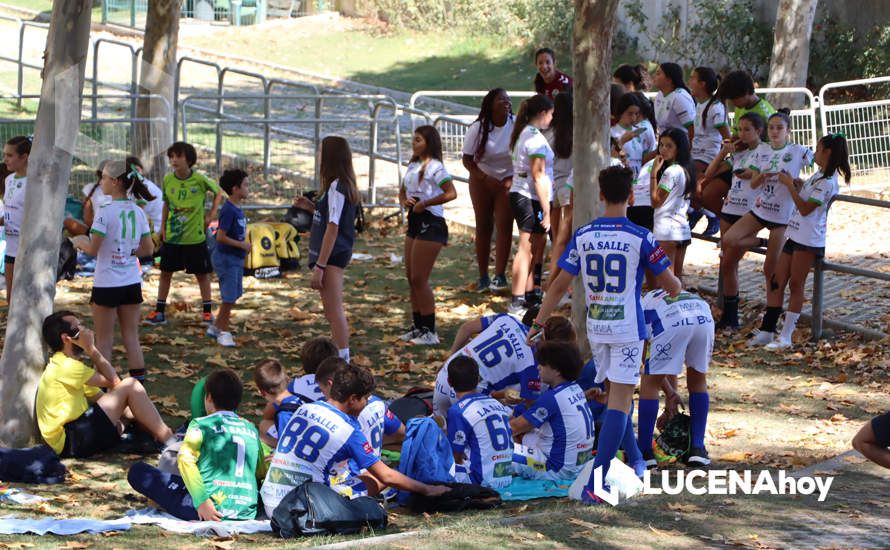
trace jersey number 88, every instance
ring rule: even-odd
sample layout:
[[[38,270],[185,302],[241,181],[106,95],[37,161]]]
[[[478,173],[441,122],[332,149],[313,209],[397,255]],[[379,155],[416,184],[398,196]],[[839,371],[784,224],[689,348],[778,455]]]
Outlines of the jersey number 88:
[[[321,450],[329,440],[329,433],[318,426],[308,426],[308,422],[303,418],[295,417],[287,426],[278,446],[277,453],[288,453],[292,451],[294,455],[308,462],[315,462],[318,458]]]

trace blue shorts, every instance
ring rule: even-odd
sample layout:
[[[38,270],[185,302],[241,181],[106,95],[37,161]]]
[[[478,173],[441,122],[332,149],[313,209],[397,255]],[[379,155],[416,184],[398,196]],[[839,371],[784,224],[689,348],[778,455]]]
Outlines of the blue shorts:
[[[244,272],[244,259],[234,255],[223,252],[216,248],[212,256],[212,260],[213,266],[219,280],[219,284],[222,304],[234,304],[243,293],[242,281]]]

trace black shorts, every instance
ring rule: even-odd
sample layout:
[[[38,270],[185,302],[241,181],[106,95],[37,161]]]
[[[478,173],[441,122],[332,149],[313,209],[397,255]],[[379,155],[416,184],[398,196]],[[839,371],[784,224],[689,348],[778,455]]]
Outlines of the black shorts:
[[[813,247],[804,245],[796,242],[791,239],[787,239],[782,249],[782,253],[787,254],[792,254],[796,251],[811,252],[816,258],[824,258],[825,247]]]
[[[408,213],[408,227],[406,236],[411,239],[441,243],[447,246],[448,238],[448,228],[445,219],[435,215],[428,211],[424,211],[420,213],[414,213],[413,211]]]
[[[875,441],[878,446],[886,448],[890,446],[890,412],[887,412],[874,418],[871,421],[872,430],[875,436]]]
[[[12,265],[15,263],[15,256],[6,255],[5,254],[4,259],[5,264]]]
[[[116,427],[110,420],[98,404],[94,403],[80,417],[64,426],[65,436],[65,443],[60,457],[86,458],[115,447],[120,441],[120,435]]]
[[[185,270],[186,273],[195,275],[206,274],[213,272],[212,264],[206,242],[184,245],[168,243],[164,243],[161,248],[160,253],[161,258],[160,267],[161,271],[166,272],[175,272]]]
[[[731,225],[739,221],[742,217],[742,215],[737,215],[725,213],[720,212],[720,219],[727,222]]]
[[[352,250],[342,252],[333,252],[329,257],[326,266],[331,266],[345,269],[351,260]],[[315,268],[316,262],[312,261],[308,266],[310,270]]]
[[[123,305],[134,305],[143,303],[141,283],[134,284],[120,287],[93,287],[91,296],[90,303],[105,307],[114,308]]]
[[[779,228],[783,228],[787,226],[787,224],[781,224],[776,222],[772,222],[764,219],[756,214],[752,210],[751,214],[759,223],[767,229],[771,230]]]
[[[647,229],[651,232],[654,226],[654,208],[650,206],[631,206],[627,208],[627,218],[633,223],[639,226]]]
[[[522,232],[538,234],[544,234],[545,230],[541,223],[543,219],[543,211],[540,202],[529,198],[516,192],[511,192],[509,196],[512,213],[516,221],[518,229]]]

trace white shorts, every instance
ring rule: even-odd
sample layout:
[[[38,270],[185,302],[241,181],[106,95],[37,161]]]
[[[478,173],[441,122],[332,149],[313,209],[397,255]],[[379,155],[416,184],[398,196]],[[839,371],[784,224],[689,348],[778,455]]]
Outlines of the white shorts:
[[[547,480],[559,480],[574,479],[583,468],[583,464],[579,466],[565,466],[559,470],[551,470],[547,468],[548,458],[541,449],[525,444],[514,443],[513,458],[513,469],[514,473],[526,479]],[[533,432],[526,435],[523,439],[523,443],[531,443],[537,440],[537,435]]]
[[[597,369],[596,383],[603,383],[606,379],[614,383],[636,385],[640,379],[640,369],[643,357],[644,340],[625,343],[591,343],[591,349]]]
[[[656,215],[654,221],[653,234],[657,241],[686,241],[691,239],[691,231],[688,223],[679,223],[675,220],[668,218],[660,218]]]
[[[701,373],[707,373],[714,342],[714,325],[710,317],[700,317],[706,320],[695,325],[672,328],[667,329],[651,341],[644,369],[645,374],[652,375],[678,375],[682,373],[684,365]]]
[[[568,186],[568,179],[565,178],[555,184],[555,192],[553,198],[553,202],[556,207],[562,207],[571,206],[572,202],[572,188]]]

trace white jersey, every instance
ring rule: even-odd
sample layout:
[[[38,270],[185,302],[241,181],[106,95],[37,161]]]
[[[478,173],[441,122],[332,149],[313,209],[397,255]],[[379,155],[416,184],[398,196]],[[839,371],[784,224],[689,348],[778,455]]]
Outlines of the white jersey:
[[[288,386],[288,392],[300,398],[303,403],[310,403],[324,399],[324,396],[315,380],[315,373],[301,376],[292,380]]]
[[[94,279],[94,287],[98,288],[121,287],[141,283],[142,279],[141,270],[135,252],[143,237],[150,235],[150,228],[144,211],[133,201],[129,199],[114,200],[99,207],[96,213],[90,232],[104,238],[98,251]]]
[[[403,181],[407,196],[416,198],[420,201],[436,198],[445,192],[440,187],[453,179],[441,161],[436,159],[430,159],[424,168],[422,160],[411,162],[408,166]],[[437,217],[444,217],[444,209],[442,204],[427,207],[426,210]],[[421,181],[421,171],[423,172]]]
[[[753,198],[755,191],[751,186],[751,179],[742,179],[733,173],[730,187],[725,198],[721,212],[730,215],[741,216],[750,211],[753,204]],[[756,159],[756,148],[741,151],[733,153],[727,162],[730,164],[732,171],[740,170],[759,169],[753,163]]]
[[[658,189],[668,193],[664,202],[654,210],[654,219],[653,232],[656,239],[660,241],[682,241],[691,239],[691,232],[687,217],[687,212],[689,205],[689,200],[685,195],[685,190],[687,174],[682,166],[674,164],[667,167],[658,181]]]
[[[567,381],[545,392],[522,416],[537,429],[533,433],[534,445],[546,458],[546,469],[552,471],[579,471],[592,455],[595,433],[594,420],[583,391],[574,381]],[[526,442],[530,439],[526,437],[522,440]]]
[[[641,299],[649,335],[650,344],[645,362],[645,373],[652,375],[679,375],[685,366],[705,374],[708,370],[714,341],[714,323],[709,304],[697,295],[685,291],[673,298],[660,288],[649,292]]]
[[[370,443],[376,456],[380,456],[383,444],[383,436],[396,433],[401,426],[401,422],[393,413],[389,411],[385,402],[377,396],[370,396],[366,406],[356,418],[360,426],[362,432]]]
[[[18,252],[20,233],[24,217],[25,197],[27,185],[27,176],[16,177],[14,173],[6,176],[5,185],[5,192],[3,197],[4,209],[4,229],[6,240],[6,249],[5,254],[12,257],[16,257]]]
[[[824,248],[826,237],[828,209],[835,196],[839,193],[839,189],[836,172],[830,177],[825,177],[821,171],[817,171],[805,183],[800,192],[801,198],[806,202],[817,205],[815,209],[807,215],[803,215],[796,207],[790,219],[785,233],[786,237],[797,243],[811,247]]]
[[[84,200],[89,199],[93,205],[93,211],[96,212],[99,207],[112,201],[111,195],[106,195],[102,190],[100,185],[94,182],[86,184],[82,189]]]
[[[634,202],[633,206],[652,206],[651,197],[650,182],[654,160],[654,158],[643,165],[637,173],[633,182],[633,192]]]
[[[476,161],[477,166],[487,175],[499,180],[503,180],[511,176],[513,172],[513,163],[510,152],[509,143],[514,124],[514,118],[511,114],[504,125],[500,127],[492,126],[487,137],[484,155]],[[466,155],[475,156],[482,133],[481,128],[481,122],[477,120],[469,126],[464,137],[463,149],[462,153]]]
[[[709,99],[696,104],[696,112],[691,152],[692,159],[709,164],[718,155],[722,145],[722,136],[719,129],[728,125],[725,105],[718,100],[714,100],[708,107]],[[704,113],[707,107],[707,119],[703,122]]]
[[[572,173],[573,167],[571,156],[567,158],[562,158],[555,155],[555,133],[550,129],[543,132],[551,148],[554,152],[553,165],[553,179],[551,189],[551,198],[555,196],[554,190],[564,185]]]
[[[665,96],[660,90],[655,97],[654,106],[656,122],[659,136],[665,131],[671,128],[678,128],[684,130],[693,125],[696,113],[695,102],[689,92],[682,88],[677,88]]]
[[[610,129],[611,136],[615,138],[619,143],[622,137],[626,132],[632,131],[638,134],[635,137],[629,140],[622,145],[622,149],[625,153],[627,161],[627,165],[633,172],[635,179],[639,173],[643,163],[643,159],[644,155],[655,150],[657,146],[657,143],[654,132],[649,124],[639,124],[626,128],[617,124]],[[640,206],[640,204],[635,203],[635,206]]]
[[[463,397],[448,410],[447,423],[448,438],[454,453],[464,455],[464,465],[470,482],[494,488],[503,488],[512,484],[512,456],[513,446],[510,425],[512,410],[493,398],[480,394],[471,394]]]
[[[762,173],[773,173],[784,172],[792,178],[797,178],[804,167],[811,165],[814,159],[812,150],[807,147],[794,143],[788,143],[780,149],[773,149],[768,142],[760,145],[756,151],[757,157],[755,163]],[[754,214],[767,221],[783,225],[788,223],[794,207],[793,201],[787,188],[778,181],[778,175],[766,177],[757,190],[752,209]]]
[[[536,158],[543,158],[545,162],[545,170],[548,177],[553,181],[553,174],[554,154],[546,138],[540,130],[533,126],[527,125],[520,134],[511,153],[513,162],[513,178],[510,190],[528,198],[542,202],[549,202],[549,197],[539,197],[532,182],[530,171],[531,159]]]
[[[582,275],[587,306],[587,333],[590,343],[620,343],[637,342],[645,339],[646,333],[640,301],[641,289],[644,272],[648,268],[656,277],[670,266],[670,261],[649,231],[632,223],[626,218],[613,218],[601,217],[579,228],[570,239],[557,265],[573,276]]]
[[[520,396],[524,399],[532,400],[537,398],[540,390],[540,382],[533,350],[526,343],[528,329],[512,316],[505,314],[481,318],[483,330],[462,348],[448,359],[437,375],[434,396],[434,408],[437,415],[444,417],[450,407],[455,401],[456,394],[448,382],[447,367],[454,358],[463,355],[473,358],[479,366],[480,380],[478,390],[484,393],[500,390],[516,385],[520,385]]]
[[[163,194],[161,189],[153,182],[147,178],[142,181],[154,199],[149,201],[139,202],[144,210],[154,232],[159,232],[161,228],[163,211]]]
[[[680,329],[697,324],[697,319],[707,319],[713,321],[709,304],[698,295],[685,291],[672,298],[663,289],[656,289],[643,296],[641,303],[646,319],[648,334],[648,339],[659,337],[663,332]],[[696,323],[685,322],[690,320]]]
[[[356,420],[325,401],[303,405],[296,411],[280,436],[267,474],[260,493],[267,513],[270,517],[282,499],[293,489],[306,481],[327,483],[336,466],[350,459],[361,469],[366,469],[379,461],[371,445],[363,434]]]

